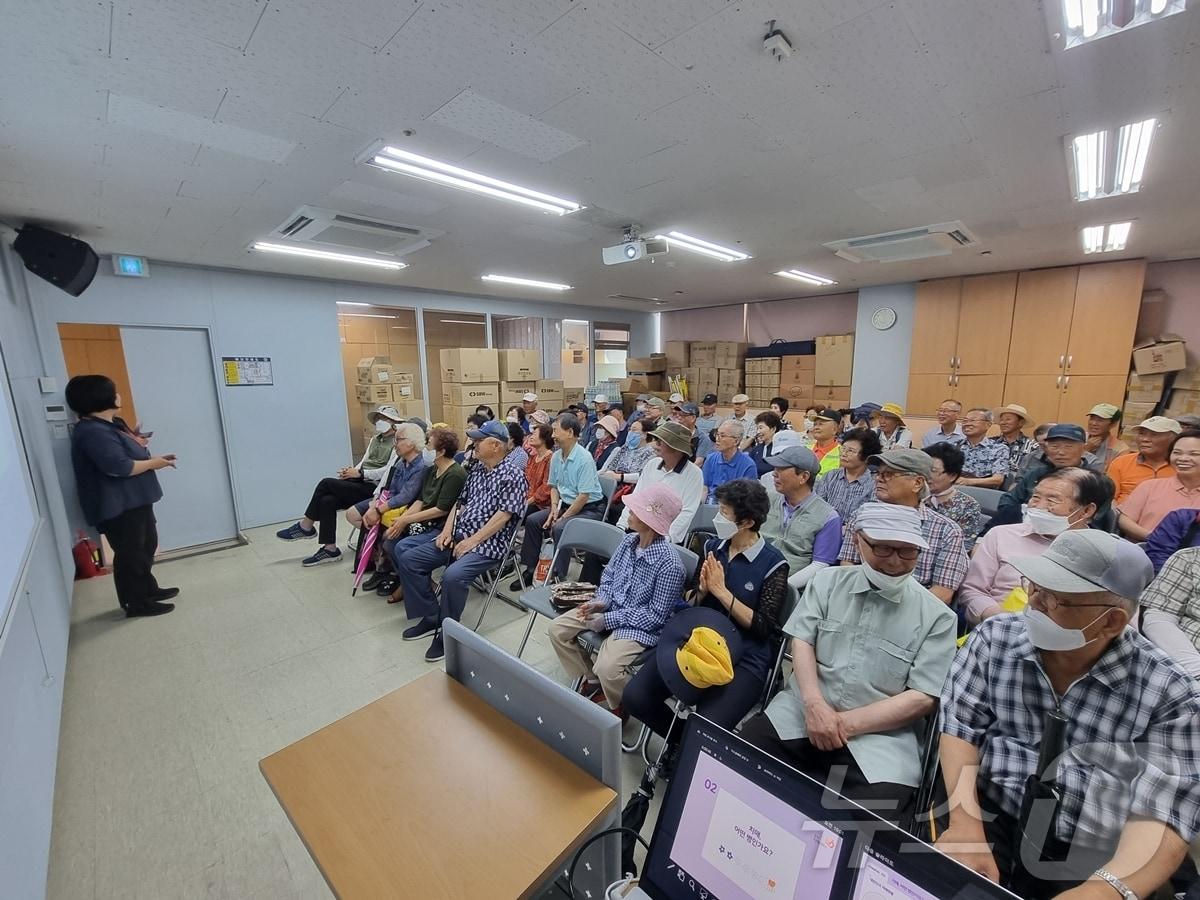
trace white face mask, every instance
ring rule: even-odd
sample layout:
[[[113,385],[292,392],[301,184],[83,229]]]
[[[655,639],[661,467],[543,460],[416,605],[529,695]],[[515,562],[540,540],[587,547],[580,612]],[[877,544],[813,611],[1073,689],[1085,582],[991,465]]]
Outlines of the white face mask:
[[[427,448],[422,451],[422,457],[427,464],[433,464],[437,456],[437,455],[435,450]]]
[[[377,433],[382,434],[391,430],[394,424],[388,420],[380,418],[375,421],[375,429]]]
[[[713,522],[714,530],[718,538],[722,540],[726,540],[730,539],[737,533],[739,529],[737,524],[729,520],[718,512],[714,517]]]
[[[1053,537],[1063,533],[1071,527],[1072,523],[1069,516],[1060,516],[1039,508],[1031,507],[1026,504],[1022,506],[1023,514],[1023,522],[1031,527],[1035,534]]]
[[[1030,642],[1038,649],[1050,651],[1067,651],[1082,648],[1099,638],[1087,639],[1084,633],[1085,629],[1104,617],[1107,611],[1103,612],[1082,629],[1068,629],[1058,624],[1045,613],[1028,606],[1024,610],[1024,622]]]
[[[506,417],[506,422],[510,424],[519,424],[519,417],[513,415]]]
[[[647,408],[647,403],[640,402],[635,405],[638,412],[645,412]]]
[[[861,564],[865,575],[869,583],[880,593],[886,595],[892,595],[902,589],[912,573],[905,573],[901,575],[891,575],[875,569],[864,560]]]
[[[810,430],[815,422],[810,418],[805,418],[803,421],[803,427],[805,431]]]

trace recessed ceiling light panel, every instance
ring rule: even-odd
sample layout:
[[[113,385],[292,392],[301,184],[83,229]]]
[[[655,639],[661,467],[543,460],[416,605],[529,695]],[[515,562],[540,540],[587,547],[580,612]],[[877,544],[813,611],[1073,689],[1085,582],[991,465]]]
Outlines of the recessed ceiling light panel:
[[[672,246],[725,262],[735,262],[750,259],[750,255],[738,250],[719,245],[678,231],[670,231],[664,234],[656,234],[654,238],[665,240]]]
[[[1118,223],[1085,227],[1081,232],[1084,254],[1120,251],[1125,249],[1131,230],[1132,222],[1127,221]]]
[[[1185,11],[1187,0],[1061,0],[1063,11],[1063,30],[1064,48],[1070,48],[1157,21]]]
[[[1141,187],[1153,135],[1158,126],[1157,118],[1151,118],[1127,124],[1115,130],[1095,132],[1074,137],[1068,143],[1068,153],[1073,182],[1072,191],[1076,200],[1083,201],[1137,192]]]
[[[259,241],[251,245],[251,249],[257,251],[299,256],[323,260],[348,263],[393,270],[403,269],[408,265],[401,262],[314,249],[306,247],[295,246]]]

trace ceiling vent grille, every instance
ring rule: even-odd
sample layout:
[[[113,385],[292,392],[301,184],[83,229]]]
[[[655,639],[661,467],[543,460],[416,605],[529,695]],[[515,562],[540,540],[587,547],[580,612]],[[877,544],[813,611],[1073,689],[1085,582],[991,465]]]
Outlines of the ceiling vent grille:
[[[962,222],[951,222],[831,242],[824,245],[842,258],[852,262],[890,262],[907,261],[948,255],[960,247],[974,246],[979,243],[978,238],[968,230]]]
[[[433,239],[442,236],[444,232],[410,225],[314,207],[304,206],[293,213],[273,232],[273,236],[294,243],[344,251],[353,250],[396,256],[401,256],[430,245]]]
[[[666,306],[668,302],[659,298],[647,297],[617,293],[608,295],[608,298],[624,301],[650,304],[660,306]]]

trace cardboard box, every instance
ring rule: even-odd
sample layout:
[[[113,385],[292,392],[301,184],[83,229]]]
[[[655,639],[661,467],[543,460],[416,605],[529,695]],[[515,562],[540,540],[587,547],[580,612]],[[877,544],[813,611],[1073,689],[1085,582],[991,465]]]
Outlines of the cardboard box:
[[[760,375],[773,374],[777,375],[781,369],[781,357],[768,357],[766,358],[753,358],[745,360],[745,370],[747,374],[755,374]]]
[[[717,392],[719,397],[724,393],[734,394],[740,392],[744,386],[744,373],[739,369],[718,369],[718,388]]]
[[[621,393],[645,393],[667,391],[667,383],[665,375],[657,373],[655,374],[647,374],[633,375],[621,380],[620,385]]]
[[[391,394],[393,402],[406,402],[415,399],[415,389],[413,384],[404,384],[394,383],[390,385]]]
[[[525,393],[536,393],[537,381],[502,381],[499,385],[499,404],[506,410],[512,406],[521,404]]]
[[[841,408],[849,407],[850,399],[850,386],[818,386],[813,389],[813,401],[819,404]]]
[[[1135,402],[1131,403],[1126,403],[1122,411],[1122,420],[1125,430],[1135,427],[1139,423],[1152,415],[1158,403],[1141,402],[1143,403]]]
[[[850,386],[853,367],[854,334],[818,336],[815,359],[815,384],[826,386]]]
[[[1174,379],[1173,385],[1176,389],[1197,391],[1200,390],[1200,367],[1189,367],[1186,369],[1176,372]]]
[[[716,368],[716,342],[691,342],[689,350],[689,366],[694,367],[701,367]]]
[[[545,394],[562,394],[565,390],[563,381],[555,379],[537,379],[535,386],[535,392],[540,395]]]
[[[413,417],[418,417],[425,418],[426,415],[423,402],[417,398],[404,401],[393,401],[392,405],[404,418]]]
[[[540,351],[524,349],[498,349],[499,381],[531,381],[540,378],[542,374],[541,357]]]
[[[391,380],[392,367],[386,357],[362,357],[357,364],[357,380],[359,384],[388,384]]]
[[[1133,353],[1133,366],[1138,375],[1161,373],[1183,370],[1187,367],[1185,341],[1177,335],[1165,334],[1154,340],[1135,346]]]
[[[415,374],[408,372],[400,372],[393,370],[391,374],[390,381],[393,385],[397,384],[408,385],[414,385],[416,382]]]
[[[707,394],[718,394],[719,380],[719,370],[714,367],[697,367],[696,372],[696,379],[694,383],[689,382],[692,392],[696,398],[701,398]]]
[[[742,369],[744,365],[746,352],[750,345],[743,342],[721,341],[715,343],[714,364],[718,369]]]
[[[657,354],[649,357],[639,358],[629,357],[626,362],[626,369],[629,374],[641,374],[666,373],[668,366],[666,355]]]
[[[461,407],[485,405],[495,408],[500,405],[499,384],[492,384],[474,383],[470,384],[454,383],[442,383],[442,400],[443,406]]]
[[[390,404],[392,400],[392,386],[388,384],[355,384],[356,399],[361,403],[374,406]]]
[[[808,406],[814,402],[814,388],[809,385],[790,385],[779,388],[779,395],[786,397],[789,401],[790,407],[795,407]]]
[[[1181,415],[1200,415],[1200,390],[1185,389],[1181,390],[1176,389],[1171,392],[1168,405],[1165,414],[1169,417]]]
[[[802,369],[790,369],[782,372],[777,376],[780,386],[786,386],[801,385],[811,387],[815,385],[815,371],[811,369],[806,370]]]
[[[498,351],[494,349],[472,348],[458,348],[454,349],[441,349],[440,354],[441,382],[462,384],[479,383],[495,384],[499,382],[499,372]]]
[[[800,355],[798,356],[786,356],[780,358],[780,371],[791,369],[810,370],[815,370],[817,357],[814,355]]]
[[[690,366],[689,353],[690,343],[686,341],[666,341],[665,348],[668,368],[673,369],[682,369]]]

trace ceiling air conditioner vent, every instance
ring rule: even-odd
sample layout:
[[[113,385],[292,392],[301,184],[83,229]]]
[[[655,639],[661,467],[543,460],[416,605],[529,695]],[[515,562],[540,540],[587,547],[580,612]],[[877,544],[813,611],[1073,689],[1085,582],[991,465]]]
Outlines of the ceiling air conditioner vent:
[[[273,232],[273,236],[286,239],[290,242],[329,249],[362,251],[397,256],[401,256],[427,246],[445,232],[400,223],[343,213],[305,205],[292,214]]]
[[[608,299],[614,299],[631,302],[646,303],[661,306],[667,305],[667,301],[657,298],[616,293],[608,295]]]
[[[951,222],[832,242],[824,245],[842,258],[856,263],[869,261],[884,262],[907,261],[948,255],[959,247],[972,246],[979,243],[978,238],[970,232],[962,222]]]

